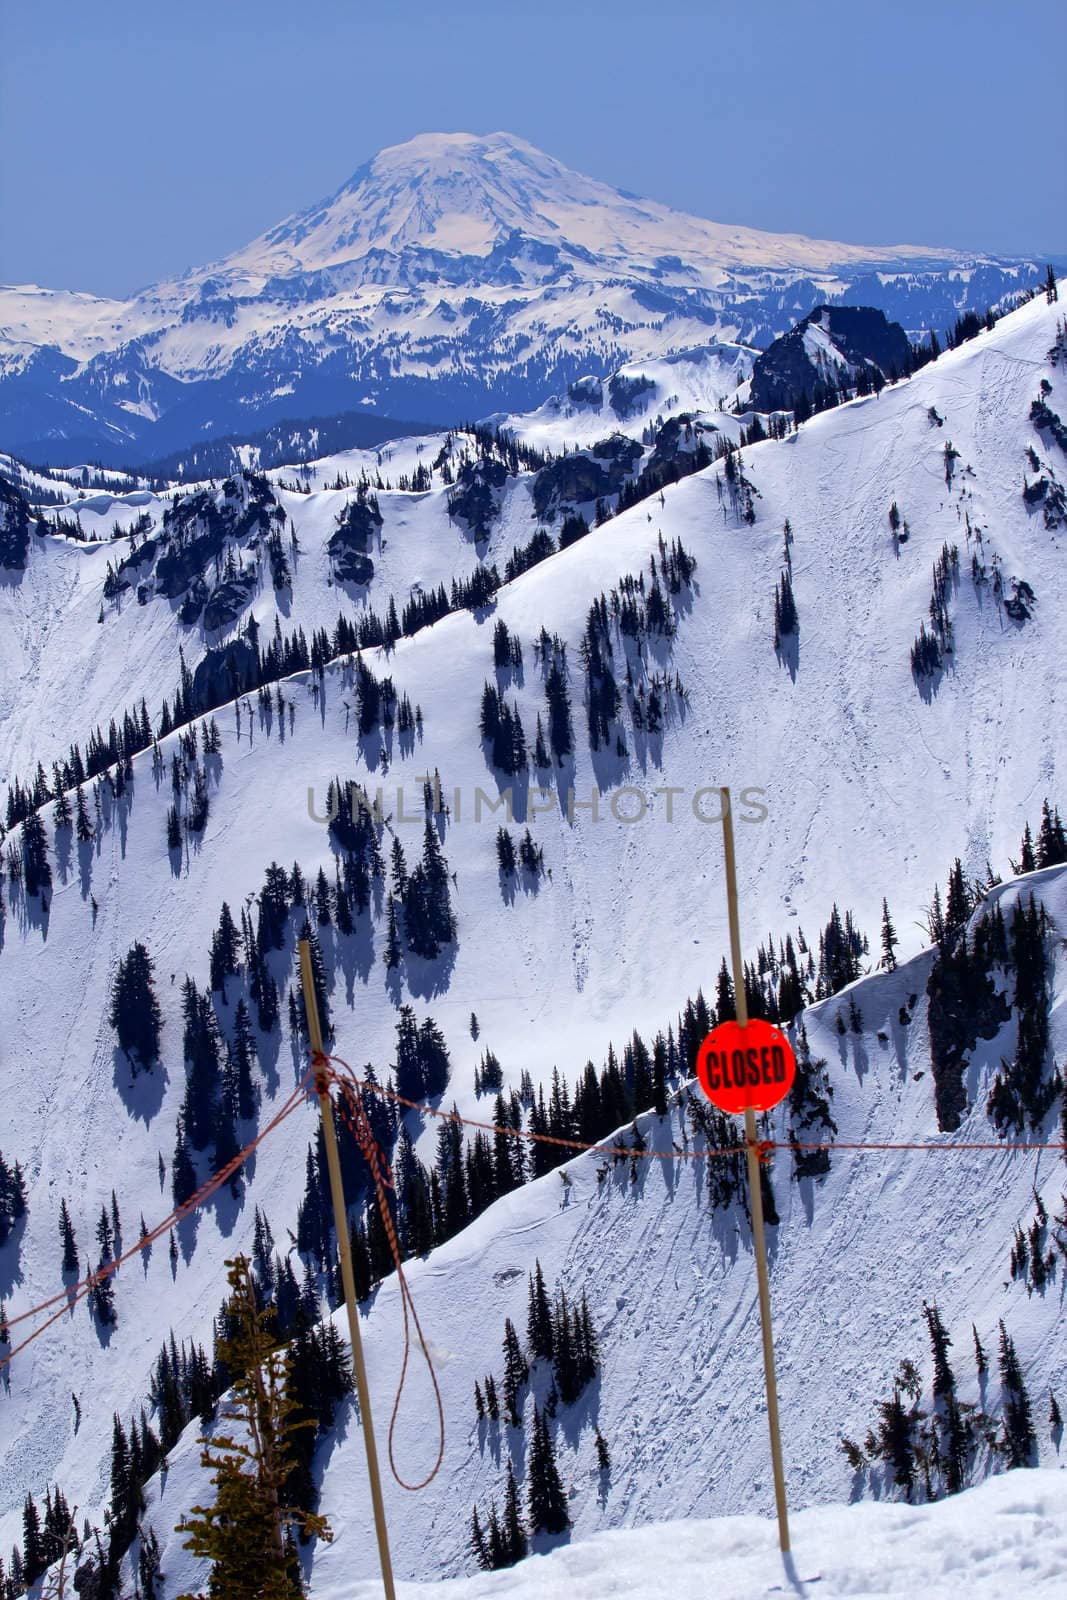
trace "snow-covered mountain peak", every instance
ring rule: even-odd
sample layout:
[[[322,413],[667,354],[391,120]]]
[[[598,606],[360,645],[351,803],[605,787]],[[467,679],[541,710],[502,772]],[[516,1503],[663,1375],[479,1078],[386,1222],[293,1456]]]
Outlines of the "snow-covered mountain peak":
[[[195,440],[254,432],[269,425],[368,409],[380,416],[444,423],[503,410],[529,411],[586,374],[604,377],[632,361],[656,360],[716,340],[765,347],[820,302],[880,307],[918,339],[932,326],[943,332],[961,310],[999,304],[1039,277],[1037,264],[993,261],[925,247],[843,244],[707,221],[583,175],[511,134],[428,133],[381,151],[327,198],[294,214],[231,255],[115,302],[32,288],[0,289],[0,424],[7,447],[34,461],[107,460],[116,467],[158,458]]]
[[[907,246],[885,250],[836,244],[709,222],[635,196],[578,173],[526,141],[502,131],[482,137],[465,133],[427,133],[385,149],[358,170],[331,198],[289,218],[223,265],[274,274],[328,268],[378,250],[399,251],[412,247],[483,257],[513,232],[572,249],[579,259],[587,253],[662,276],[740,267],[790,265],[819,271],[838,263],[872,262],[902,256],[944,260],[944,253]]]

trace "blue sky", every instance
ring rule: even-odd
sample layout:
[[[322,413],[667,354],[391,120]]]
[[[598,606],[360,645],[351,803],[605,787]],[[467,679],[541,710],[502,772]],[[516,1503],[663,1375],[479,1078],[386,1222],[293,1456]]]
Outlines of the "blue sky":
[[[544,0],[523,8],[506,1],[338,0],[96,0],[4,0],[0,45],[0,279],[117,294],[219,256],[332,190],[379,148],[428,130],[514,131],[580,171],[716,220],[858,242],[919,242],[1024,254],[1067,254],[1067,99],[1062,91],[1067,9],[1051,4],[1020,10],[985,0],[708,1]]]

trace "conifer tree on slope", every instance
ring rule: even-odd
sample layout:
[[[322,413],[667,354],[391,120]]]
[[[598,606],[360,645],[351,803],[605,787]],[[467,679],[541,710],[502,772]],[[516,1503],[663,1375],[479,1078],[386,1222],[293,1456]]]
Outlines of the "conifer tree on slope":
[[[182,1595],[178,1600],[302,1600],[299,1566],[290,1536],[292,1528],[327,1539],[332,1537],[325,1519],[284,1505],[283,1489],[294,1464],[293,1442],[297,1426],[296,1406],[290,1395],[290,1354],[273,1347],[272,1308],[258,1309],[248,1258],[238,1257],[227,1263],[231,1295],[227,1307],[228,1337],[220,1344],[220,1356],[233,1377],[232,1400],[222,1419],[240,1425],[234,1434],[219,1433],[202,1441],[201,1465],[211,1468],[215,1495],[212,1506],[195,1506],[175,1530],[189,1535],[183,1547],[213,1562],[206,1595]]]
[[[162,1019],[153,984],[154,971],[152,962],[144,945],[137,941],[120,962],[113,986],[109,1019],[110,1024],[116,1030],[120,1047],[128,1057],[136,1075],[138,1064],[147,1067],[158,1059]]]
[[[535,1407],[528,1470],[528,1506],[531,1531],[553,1534],[563,1533],[570,1525],[567,1500],[559,1474],[546,1415],[541,1408]]]
[[[1001,1319],[999,1326],[998,1362],[1004,1395],[1004,1441],[1010,1467],[1031,1466],[1036,1443],[1032,1417],[1032,1408],[1013,1341]]]

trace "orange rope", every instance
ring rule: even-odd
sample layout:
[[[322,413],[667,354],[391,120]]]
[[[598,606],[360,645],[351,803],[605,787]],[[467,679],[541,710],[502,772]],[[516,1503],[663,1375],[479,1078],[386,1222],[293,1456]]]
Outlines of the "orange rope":
[[[404,1348],[402,1365],[388,1430],[388,1451],[390,1467],[395,1480],[405,1490],[416,1492],[426,1487],[437,1475],[443,1462],[445,1449],[445,1422],[442,1397],[433,1363],[403,1267],[403,1260],[385,1188],[395,1189],[391,1169],[375,1138],[359,1092],[359,1086],[346,1062],[335,1056],[315,1056],[316,1068],[328,1068],[330,1078],[338,1084],[343,1098],[338,1109],[368,1163],[375,1186],[378,1205],[394,1261],[399,1286],[404,1328]],[[396,1425],[410,1360],[412,1322],[415,1329],[433,1387],[438,1420],[438,1448],[435,1462],[428,1475],[418,1483],[409,1483],[400,1474],[396,1465],[394,1443]],[[336,1066],[345,1069],[343,1074],[336,1072]]]
[[[435,1478],[443,1458],[443,1410],[436,1375],[402,1266],[401,1254],[385,1189],[393,1187],[391,1171],[376,1143],[358,1095],[364,1091],[427,1116],[479,1130],[583,1153],[597,1152],[613,1159],[653,1158],[668,1161],[724,1158],[746,1153],[747,1144],[678,1151],[638,1150],[622,1145],[604,1145],[488,1123],[412,1100],[373,1081],[357,1079],[343,1058],[324,1055],[309,1070],[280,1109],[248,1145],[127,1251],[40,1304],[6,1319],[9,1328],[59,1306],[49,1318],[0,1358],[0,1370],[126,1262],[153,1244],[204,1203],[242,1167],[262,1142],[298,1107],[323,1063],[331,1066],[330,1078],[339,1085],[344,1102],[338,1109],[368,1161],[375,1183],[377,1198],[398,1275],[405,1328],[405,1353],[389,1434],[390,1465],[399,1485],[415,1491]],[[437,1461],[428,1478],[413,1486],[398,1475],[393,1457],[393,1436],[410,1353],[409,1313],[433,1382],[442,1433]],[[802,1151],[911,1152],[1001,1151],[1067,1152],[1066,1142],[1026,1143],[1000,1141],[918,1142],[813,1142],[764,1139],[756,1142],[757,1159],[766,1164],[776,1150]],[[331,1069],[334,1062],[344,1073]]]
[[[87,1277],[36,1306],[7,1319],[8,1328],[60,1305],[55,1313],[0,1359],[0,1370],[73,1307],[90,1294],[99,1283],[116,1272],[121,1265],[149,1247],[205,1202],[239,1170],[260,1145],[300,1104],[312,1078],[310,1070],[268,1124],[229,1162],[195,1191],[193,1195],[118,1257],[89,1273]]]
[[[637,1150],[621,1145],[606,1145],[508,1127],[463,1116],[457,1111],[444,1111],[431,1105],[411,1099],[372,1080],[359,1080],[340,1057],[326,1055],[325,1060],[345,1067],[348,1081],[354,1089],[378,1095],[385,1100],[434,1118],[490,1133],[574,1150],[579,1153],[597,1152],[613,1158],[644,1157],[669,1161],[719,1158],[747,1153],[747,1141],[734,1145],[679,1151]],[[757,1155],[765,1161],[774,1150],[802,1151],[833,1150],[868,1151],[1052,1151],[1067,1152],[1067,1142],[1019,1143],[1000,1141],[936,1143],[928,1141],[921,1143],[870,1143],[782,1141],[766,1139],[757,1141]]]

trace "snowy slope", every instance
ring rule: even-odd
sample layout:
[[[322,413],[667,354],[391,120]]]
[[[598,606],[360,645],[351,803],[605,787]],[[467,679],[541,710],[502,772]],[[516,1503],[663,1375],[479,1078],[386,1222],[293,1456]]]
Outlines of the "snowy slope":
[[[247,430],[271,420],[331,414],[364,406],[388,415],[454,422],[493,409],[527,407],[591,369],[603,375],[628,359],[657,357],[717,337],[766,343],[818,300],[841,294],[888,306],[906,285],[910,317],[944,328],[963,304],[987,305],[1037,278],[1037,267],[908,245],[873,248],[778,235],[701,220],[586,178],[512,135],[427,134],[380,152],[331,197],[290,218],[234,254],[118,302],[21,286],[0,290],[0,413],[9,443],[35,458],[62,459],[63,439],[76,451],[90,438],[115,462],[152,459],[196,438]]]
[[[866,1505],[804,1512],[792,1520],[793,1556],[785,1562],[774,1552],[770,1524],[753,1518],[671,1522],[636,1531],[608,1533],[529,1561],[517,1570],[438,1584],[400,1584],[401,1600],[572,1600],[597,1600],[605,1593],[643,1597],[668,1593],[680,1600],[705,1600],[711,1572],[719,1592],[735,1600],[760,1600],[769,1593],[787,1592],[787,1581],[797,1595],[830,1595],[852,1600],[909,1600],[918,1592],[941,1600],[1000,1600],[1016,1594],[1059,1595],[1067,1575],[1067,1482],[1061,1473],[1045,1471],[997,1479],[946,1503],[920,1509]],[[372,1581],[351,1587],[345,1582],[323,1595],[377,1600],[381,1586]]]
[[[908,949],[920,944],[914,924],[955,853],[975,875],[1015,853],[1022,824],[1062,782],[1062,538],[1020,496],[1028,444],[1062,476],[1026,417],[1042,376],[1063,412],[1064,372],[1047,364],[1055,312],[1036,301],[902,385],[813,419],[797,436],[745,450],[744,471],[759,490],[752,527],[734,514],[715,467],[616,517],[501,591],[496,612],[525,643],[525,682],[513,688],[529,735],[545,699],[529,645],[542,626],[568,640],[578,746],[572,783],[583,801],[600,782],[602,821],[552,805],[530,820],[553,875],[534,893],[503,899],[493,846],[499,815],[474,821],[474,789],[496,790],[476,737],[482,683],[492,676],[491,617],[454,614],[373,664],[423,707],[424,739],[383,773],[351,732],[344,665],[286,685],[294,723],[218,713],[223,748],[205,837],[172,871],[163,834],[171,787],[144,756],[93,845],[58,861],[49,918],[10,898],[0,962],[0,1003],[21,1030],[0,1042],[0,1075],[9,1087],[2,1149],[27,1167],[32,1201],[23,1233],[0,1257],[9,1312],[56,1290],[58,1200],[69,1198],[84,1248],[101,1203],[117,1187],[127,1240],[170,1206],[157,1158],[170,1158],[182,1084],[179,984],[185,971],[206,982],[208,943],[224,897],[236,912],[258,889],[270,860],[334,869],[327,833],[307,812],[335,772],[384,788],[396,828],[415,852],[421,831],[402,822],[395,784],[406,784],[408,818],[419,812],[420,774],[438,767],[454,814],[444,834],[461,934],[448,974],[406,967],[398,996],[382,967],[382,916],[337,954],[333,1001],[340,1053],[388,1071],[400,996],[439,1020],[453,1055],[452,1095],[473,1111],[473,1068],[486,1046],[501,1056],[508,1084],[574,1074],[639,1027],[647,1037],[715,974],[725,943],[718,831],[692,814],[693,792],[722,781],[763,788],[770,822],[738,828],[745,940],[822,925],[835,898],[874,936],[885,893]],[[758,1388],[751,1263],[744,1225],[707,1211],[698,1171],[653,1168],[631,1189],[622,1172],[602,1191],[584,1159],[564,1210],[554,1174],[501,1202],[410,1274],[440,1366],[449,1419],[447,1475],[406,1510],[397,1563],[405,1577],[456,1572],[464,1533],[454,1509],[498,1489],[501,1469],[472,1424],[471,1384],[493,1359],[505,1315],[524,1316],[525,1274],[538,1254],[549,1277],[586,1287],[608,1359],[596,1403],[617,1467],[605,1506],[597,1505],[590,1431],[575,1418],[566,1445],[577,1532],[683,1514],[763,1509],[768,1499]],[[936,1296],[955,1337],[1007,1317],[1036,1395],[1061,1378],[1059,1291],[1029,1301],[1021,1284],[1003,1289],[1013,1224],[1028,1215],[1035,1185],[1057,1206],[1063,1167],[1050,1157],[840,1158],[816,1195],[774,1174],[781,1217],[774,1264],[792,1489],[798,1505],[846,1497],[852,1476],[834,1449],[839,1432],[861,1433],[902,1354],[922,1355],[921,1298]],[[185,1239],[175,1284],[163,1248],[118,1280],[119,1323],[103,1350],[83,1307],[17,1361],[1,1411],[0,1547],[11,1545],[25,1492],[58,1480],[81,1507],[101,1506],[112,1412],[139,1404],[163,1336],[206,1338],[222,1292],[222,1258],[247,1244],[256,1203],[284,1240],[302,1190],[310,1109],[263,1149],[242,1207],[220,1200]],[[593,596],[646,567],[661,532],[697,555],[693,596],[682,602],[671,659],[691,697],[660,738],[632,738],[628,768],[589,756],[578,645]],[[53,597],[54,646],[2,681],[11,706],[42,679],[41,700],[18,716],[18,763],[69,737],[85,659],[92,705],[120,684],[173,686],[173,620],[132,604],[121,646],[78,657],[84,612],[62,611],[64,588],[100,552],[35,552],[21,582],[5,582],[3,602],[21,606],[25,640]],[[839,1041],[832,1001],[807,1018],[814,1053],[830,1060],[842,1138],[926,1139],[934,1130],[923,1002],[908,1031],[894,1021],[909,993],[923,994],[929,956],[862,986],[863,1035]],[[116,963],[137,937],[155,959],[165,1019],[163,1066],[133,1085],[104,1018]],[[330,1453],[322,1504],[344,1535],[315,1561],[325,1584],[369,1570],[358,1436],[352,1426]],[[946,538],[960,542],[954,666],[925,700],[910,675],[909,648],[930,601],[931,566]],[[390,501],[390,545],[413,547],[429,581],[456,558],[440,491]],[[324,598],[325,539],[345,490],[287,499],[310,572],[306,614],[334,621],[338,597]],[[964,510],[1011,575],[1027,578],[1038,597],[1031,620],[1019,626],[970,577]],[[801,632],[796,679],[772,651],[770,611],[788,516]],[[374,1391],[387,1394],[397,1369],[395,1292],[385,1285],[367,1324]],[[169,1472],[160,1536],[197,1489],[196,1444],[187,1436]],[[267,1103],[288,1092],[299,1063],[286,1027],[265,1046]],[[399,1448],[405,1463],[427,1450],[424,1393],[415,1388]],[[500,549],[531,527],[522,478],[511,484]],[[610,794],[623,779],[649,807],[640,825],[616,820]],[[1067,919],[1063,873],[1040,880],[1057,928]],[[1057,958],[1053,1054],[1065,1054],[1062,951]],[[1001,1052],[1004,1039],[974,1060],[974,1104]],[[912,533],[894,554],[886,513],[896,498]],[[951,493],[943,475],[946,437],[959,453]],[[83,1423],[75,1435],[71,1390],[80,1395]],[[472,1009],[483,1027],[476,1046],[466,1030]]]
[[[599,1184],[600,1156],[571,1161],[566,1196],[555,1172],[498,1202],[462,1234],[407,1270],[441,1383],[448,1423],[443,1471],[431,1488],[413,1497],[386,1479],[385,1491],[398,1575],[425,1578],[465,1570],[468,1509],[500,1497],[507,1450],[522,1477],[523,1433],[474,1421],[473,1382],[499,1366],[505,1316],[524,1328],[528,1273],[539,1258],[548,1284],[587,1294],[603,1352],[603,1376],[559,1422],[557,1448],[577,1543],[599,1529],[741,1512],[767,1514],[773,1502],[767,1454],[754,1274],[749,1229],[737,1211],[709,1211],[702,1163],[675,1168],[652,1161],[633,1184],[624,1163]],[[842,1434],[861,1438],[903,1355],[930,1374],[921,1302],[936,1301],[954,1340],[962,1400],[996,1406],[997,1380],[977,1381],[969,1348],[972,1321],[989,1347],[1001,1316],[1014,1334],[1032,1396],[1042,1461],[1057,1465],[1060,1453],[1045,1424],[1048,1388],[1063,1389],[1065,1324],[1059,1285],[1032,1299],[1021,1283],[1006,1283],[1012,1228],[1030,1217],[1035,1192],[1053,1209],[1063,1185],[1062,1157],[1038,1153],[859,1154],[841,1151],[825,1181],[789,1182],[789,1157],[777,1156],[771,1175],[782,1224],[772,1231],[772,1285],[789,1495],[794,1508],[848,1499],[859,1488],[837,1447]],[[804,1019],[814,1055],[829,1060],[840,1141],[938,1141],[932,1117],[924,991],[930,956],[922,955],[896,972],[862,980],[851,993],[864,1015],[863,1036],[840,1040],[833,1019],[850,993],[808,1010]],[[315,1553],[312,1591],[330,1593],[374,1571],[374,1548],[361,1436],[350,1420],[322,1454],[322,1503],[339,1537]],[[370,1379],[383,1433],[399,1374],[401,1333],[395,1284],[384,1284],[363,1327]],[[428,1385],[419,1362],[400,1411],[397,1465],[409,1479],[430,1469],[437,1440]],[[177,1450],[151,1513],[161,1539],[204,1484],[192,1429]],[[975,1053],[969,1084],[978,1107],[961,1130],[963,1140],[989,1138],[983,1096],[1010,1032]],[[1067,873],[1060,869],[998,891],[1006,913],[1019,893],[1037,892],[1060,929],[1067,918]],[[1061,948],[1054,977],[1052,1053],[1060,1060],[1067,1045],[1067,972]],[[663,1125],[644,1118],[644,1132],[661,1151],[682,1142],[680,1116]],[[598,1425],[613,1452],[609,1486],[596,1469],[593,1429]],[[192,1576],[178,1538],[170,1537],[163,1570]],[[916,991],[923,997],[907,1030],[897,1021],[901,1005]],[[783,1138],[785,1118],[776,1112],[772,1131]]]

